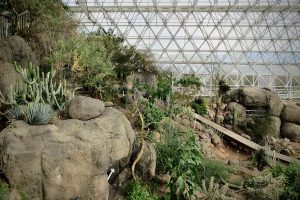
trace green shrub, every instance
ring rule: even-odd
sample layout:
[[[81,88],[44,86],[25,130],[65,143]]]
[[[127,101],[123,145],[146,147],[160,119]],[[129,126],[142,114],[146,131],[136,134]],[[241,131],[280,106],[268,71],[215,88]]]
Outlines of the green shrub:
[[[196,113],[200,115],[204,115],[207,114],[207,109],[204,101],[202,97],[200,97],[196,99],[192,102],[191,106],[195,111]]]
[[[168,173],[172,176],[169,184],[171,199],[175,199],[190,198],[195,194],[197,187],[197,180],[199,177],[199,169],[203,163],[203,159],[194,134],[192,131],[186,132],[181,131],[175,128],[169,127],[164,135],[164,143],[157,143],[156,147],[158,151],[157,166],[157,170],[161,173]]]
[[[179,85],[183,87],[196,87],[198,88],[202,86],[203,85],[201,79],[199,77],[195,76],[184,76],[179,79],[179,80],[175,82],[175,85]]]
[[[275,177],[279,177],[283,175],[285,176],[284,183],[284,192],[280,195],[280,199],[284,200],[285,199],[293,200],[300,199],[300,165],[295,163],[292,163],[287,166],[279,165],[275,167],[272,171],[273,176]]]
[[[284,181],[285,177],[281,175],[281,176],[274,177],[273,178],[272,173],[266,172],[262,172],[264,173],[259,174],[252,179],[246,181],[244,185],[246,189],[246,192],[249,200],[250,199],[256,200],[259,199],[272,200],[276,200],[280,199],[280,197],[284,192]]]
[[[202,194],[201,199],[206,200],[234,200],[235,198],[230,197],[228,194],[228,189],[229,189],[228,185],[220,185],[214,181],[214,177],[211,177],[208,186],[207,183],[206,185],[207,181],[203,179],[202,181],[201,188],[201,192]]]
[[[152,103],[149,102],[146,106],[144,110],[143,116],[144,118],[145,127],[147,127],[153,129],[157,129],[160,121],[166,116],[166,112],[161,109],[157,107]]]
[[[129,200],[158,200],[158,198],[150,193],[148,188],[140,183],[139,181],[130,181],[128,184],[126,189],[127,195],[126,199]]]
[[[9,192],[10,192],[7,184],[5,184],[1,182],[0,183],[0,200],[8,200]]]
[[[224,179],[228,178],[232,169],[228,167],[228,166],[221,162],[208,159],[205,159],[203,162],[203,168],[199,169],[199,179],[206,179],[211,177],[215,177],[217,179],[220,177]]]
[[[166,100],[171,96],[172,90],[172,81],[170,77],[167,75],[165,74],[160,77],[159,78],[157,83],[156,94],[156,98],[163,99],[161,100]]]

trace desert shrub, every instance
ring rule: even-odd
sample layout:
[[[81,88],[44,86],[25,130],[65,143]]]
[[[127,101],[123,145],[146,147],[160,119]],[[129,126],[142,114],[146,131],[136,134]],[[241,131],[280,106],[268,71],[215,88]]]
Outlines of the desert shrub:
[[[279,177],[283,175],[285,176],[284,183],[284,192],[280,195],[280,199],[284,200],[285,199],[293,200],[300,199],[300,165],[299,165],[295,163],[292,163],[287,166],[279,165],[275,167],[272,171],[273,176],[275,177]]]
[[[198,97],[198,98],[194,100],[191,104],[191,106],[195,111],[196,113],[200,115],[204,115],[207,114],[207,109],[203,98],[202,97]]]
[[[263,148],[258,150],[252,155],[252,164],[260,170],[263,170],[264,167],[269,165],[268,160],[268,158],[266,154],[264,149]]]
[[[0,199],[3,200],[8,200],[9,192],[10,192],[7,184],[0,182]]]
[[[219,178],[220,177],[224,179],[228,178],[230,174],[232,171],[233,170],[223,163],[216,161],[208,159],[205,159],[203,162],[203,168],[199,169],[199,179],[206,179],[211,177],[215,177],[217,181]]]
[[[151,194],[147,186],[142,185],[139,181],[130,181],[127,186],[126,191],[127,195],[126,199],[129,200],[156,200],[158,199],[155,195]]]
[[[91,93],[95,93],[103,87],[104,87],[105,80],[112,78],[114,75],[114,67],[111,60],[115,49],[118,44],[118,41],[116,37],[105,35],[90,35],[87,37],[81,35],[79,36],[71,37],[66,40],[62,40],[58,41],[56,45],[52,54],[49,59],[49,63],[53,66],[58,70],[58,76],[62,78],[69,78],[70,81],[81,84],[88,89]],[[66,69],[69,69],[69,76],[65,77],[65,73]]]
[[[162,74],[158,79],[156,93],[156,98],[163,99],[161,100],[166,100],[171,96],[172,92],[172,79],[166,74]]]
[[[154,105],[153,103],[149,102],[146,106],[144,110],[143,115],[145,125],[146,129],[147,127],[153,129],[157,129],[160,121],[166,116],[166,112],[159,108]]]
[[[228,189],[229,189],[228,185],[220,185],[214,181],[214,177],[211,177],[207,186],[207,181],[203,179],[202,181],[201,188],[201,199],[206,200],[234,200],[235,198],[230,197],[228,193]]]
[[[246,181],[245,184],[246,192],[248,196],[248,199],[252,199],[255,200],[259,199],[272,200],[280,199],[280,197],[284,192],[284,181],[285,177],[281,175],[281,176],[274,177],[273,178],[272,173],[266,172],[264,172],[259,174],[252,179]]]
[[[192,131],[185,132],[171,127],[169,127],[165,134],[164,143],[157,143],[158,156],[157,161],[157,168],[160,173],[168,173],[172,176],[169,184],[170,192],[170,199],[176,199],[191,198],[195,193],[197,189],[197,184],[196,182],[199,176],[199,168],[202,166],[203,160],[201,153],[194,134]]]

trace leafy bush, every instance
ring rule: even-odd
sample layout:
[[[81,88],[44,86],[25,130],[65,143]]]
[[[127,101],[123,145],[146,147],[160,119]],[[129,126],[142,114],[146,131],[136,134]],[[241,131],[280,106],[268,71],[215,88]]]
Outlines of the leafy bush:
[[[219,83],[219,88],[218,92],[220,95],[224,95],[230,90],[230,86],[226,84],[225,80],[221,79],[220,81],[219,79],[218,85]]]
[[[202,97],[199,97],[193,101],[191,105],[192,109],[193,108],[197,114],[202,115],[208,114],[207,113],[207,109],[204,101]]]
[[[69,77],[70,81],[75,82],[79,82],[85,87],[89,89],[94,94],[100,87],[104,87],[105,80],[110,78],[110,77],[114,76],[114,67],[111,60],[113,55],[114,50],[117,49],[118,43],[119,43],[118,39],[112,36],[102,35],[90,35],[89,37],[81,36],[71,37],[67,40],[62,40],[58,42],[50,58],[49,59],[49,63],[57,69],[59,77],[65,77],[64,71],[69,68],[71,74]]]
[[[143,116],[144,118],[145,127],[147,127],[153,129],[157,129],[158,127],[159,122],[166,116],[166,112],[165,112],[159,108],[154,105],[154,104],[149,102],[146,106],[144,110]]]
[[[203,162],[203,168],[199,169],[199,179],[206,179],[211,177],[215,177],[217,179],[220,177],[224,179],[228,178],[232,169],[223,163],[216,161],[208,159],[205,159]]]
[[[148,188],[147,187],[142,185],[139,181],[130,181],[127,186],[127,200],[157,200],[158,198],[150,193]]]
[[[300,199],[300,165],[299,165],[295,163],[292,163],[287,166],[277,165],[272,171],[273,176],[275,177],[279,177],[283,175],[285,176],[284,183],[284,192],[280,195],[280,199],[284,200],[285,199],[293,200]]]
[[[258,199],[273,200],[280,199],[280,197],[284,192],[284,181],[285,177],[283,176],[273,177],[271,173],[267,172],[265,172],[256,176],[252,179],[245,182],[246,193],[247,193],[249,199],[257,200]]]
[[[169,127],[165,134],[164,143],[157,143],[158,156],[157,161],[157,168],[160,173],[167,173],[171,174],[171,179],[169,184],[170,190],[171,199],[181,199],[185,197],[190,198],[195,194],[197,186],[196,182],[199,177],[199,169],[202,165],[203,161],[194,133],[190,131],[188,132],[183,132],[177,129]]]
[[[171,96],[172,90],[172,81],[170,77],[167,75],[165,74],[160,76],[158,80],[156,92],[156,98],[163,99],[161,100],[166,100]]]
[[[8,185],[1,182],[0,183],[0,199],[3,200],[8,200],[9,192],[9,190]]]
[[[202,86],[203,85],[201,79],[199,77],[195,76],[184,76],[179,79],[179,80],[174,83],[177,85],[181,85],[183,87],[196,87],[198,88]]]

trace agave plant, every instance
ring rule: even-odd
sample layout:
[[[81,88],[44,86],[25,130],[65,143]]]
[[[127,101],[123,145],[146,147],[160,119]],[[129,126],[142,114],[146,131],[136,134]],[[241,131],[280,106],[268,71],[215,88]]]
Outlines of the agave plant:
[[[26,106],[22,105],[16,105],[5,112],[5,116],[9,121],[22,120],[24,119],[24,107]]]
[[[208,185],[206,185],[206,181],[204,180],[202,180],[201,190],[203,197],[202,195],[202,199],[207,200],[232,200],[235,198],[230,197],[228,194],[228,189],[229,189],[228,185],[225,185],[221,186],[217,183],[214,181],[214,177],[211,177]]]
[[[30,103],[24,109],[25,117],[25,121],[30,124],[33,125],[43,125],[48,124],[54,115],[54,111],[52,107],[48,104],[38,103],[32,103],[34,102]]]

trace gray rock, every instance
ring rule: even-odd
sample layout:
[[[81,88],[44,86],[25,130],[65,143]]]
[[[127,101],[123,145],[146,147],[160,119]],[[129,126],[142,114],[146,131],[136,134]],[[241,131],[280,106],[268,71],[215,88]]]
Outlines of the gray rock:
[[[300,125],[300,106],[294,103],[288,103],[284,108],[282,114],[282,120],[286,122],[294,123]]]
[[[170,182],[171,176],[168,174],[164,174],[160,175],[156,175],[156,177],[155,177],[158,182],[162,184],[168,184]]]
[[[87,120],[93,119],[100,116],[105,110],[105,106],[103,102],[100,100],[88,97],[82,96],[75,96],[71,101],[69,107],[69,115],[72,119]]]
[[[257,121],[256,122],[254,126],[255,126],[252,130],[253,134],[255,135],[257,139],[266,139],[266,137],[270,137],[279,138],[280,136],[281,121],[280,118],[273,116],[269,116],[266,118],[262,118]]]
[[[241,136],[249,140],[251,140],[251,137],[249,135],[242,133]]]
[[[281,129],[281,132],[282,136],[287,138],[291,140],[290,141],[296,142],[300,142],[300,125],[295,124],[291,123],[283,123],[283,125]]]
[[[217,145],[221,144],[222,142],[220,138],[217,134],[215,134],[211,136],[211,140],[212,144]]]
[[[138,169],[141,173],[143,177],[148,178],[152,178],[155,176],[156,164],[156,152],[154,147],[151,143],[145,142],[145,144],[142,156],[138,163],[137,164],[137,171]]]
[[[292,155],[290,151],[286,148],[283,149],[279,152],[284,155],[291,156]]]
[[[112,107],[114,105],[113,102],[104,102],[105,107]]]
[[[18,80],[21,85],[22,83],[22,76],[17,71],[16,73],[15,67],[12,63],[8,62],[0,62],[0,90],[2,93],[4,97],[10,96],[9,95],[11,91],[11,88],[15,85]]]
[[[120,98],[120,101],[125,104],[132,104],[134,101],[133,96],[128,94],[125,95]]]
[[[233,113],[235,110],[237,118],[238,119],[236,119],[238,123],[238,124],[243,123],[246,119],[246,108],[242,105],[238,103],[234,102],[232,102],[227,105],[226,110],[230,112],[233,119]]]
[[[131,155],[135,134],[129,122],[121,112],[112,108],[107,108],[105,112],[99,117],[88,121],[81,121],[76,119],[62,120],[57,120],[56,124],[39,126],[31,126],[22,121],[16,121],[12,123],[10,127],[3,130],[0,135],[0,142],[1,160],[0,167],[4,172],[8,179],[12,187],[18,186],[22,186],[21,189],[29,195],[29,199],[70,199],[77,196],[81,199],[96,199],[107,200],[109,192],[108,190],[107,173],[111,166],[118,166],[123,167],[127,165]]]
[[[232,166],[236,166],[240,163],[236,160],[228,160],[228,165]]]
[[[279,95],[275,92],[273,92],[263,88],[253,87],[244,87],[246,88],[238,89],[238,91],[232,92],[233,98],[239,97],[239,103],[247,107],[247,106],[256,107],[268,107],[269,109],[270,114],[274,116],[279,117],[282,111],[284,106]]]

